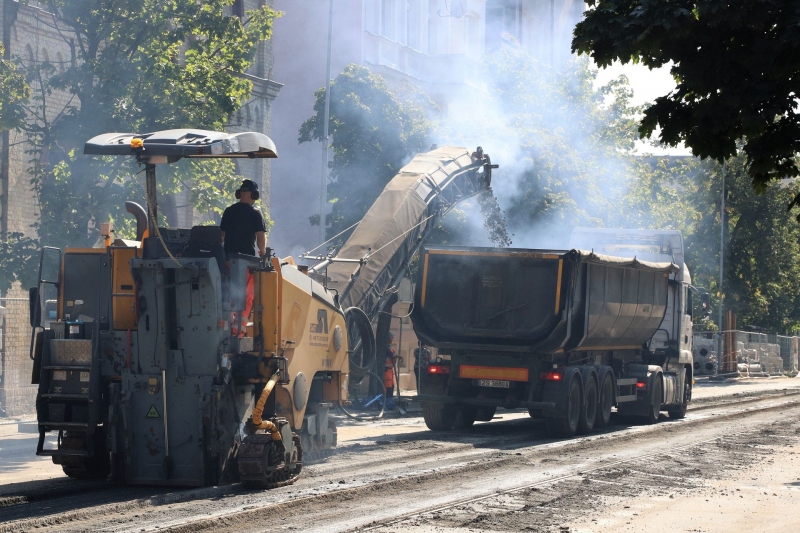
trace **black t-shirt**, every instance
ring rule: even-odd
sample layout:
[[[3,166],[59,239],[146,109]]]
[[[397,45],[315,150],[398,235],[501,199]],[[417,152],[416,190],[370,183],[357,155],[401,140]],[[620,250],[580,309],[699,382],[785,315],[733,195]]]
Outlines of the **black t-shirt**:
[[[251,255],[255,255],[256,232],[266,232],[266,226],[262,212],[249,204],[241,202],[237,202],[226,209],[223,214],[220,225],[221,230],[225,232],[224,248],[227,253],[239,253]]]

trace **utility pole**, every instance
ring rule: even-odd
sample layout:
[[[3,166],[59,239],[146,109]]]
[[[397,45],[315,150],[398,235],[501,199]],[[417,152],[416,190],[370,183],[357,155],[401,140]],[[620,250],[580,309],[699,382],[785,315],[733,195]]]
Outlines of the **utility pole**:
[[[554,55],[555,41],[555,37],[554,30],[555,32],[554,11],[554,0],[550,0],[550,60],[549,62],[552,69],[554,66]]]
[[[333,0],[329,0],[328,33],[327,54],[325,103],[324,112],[322,159],[320,201],[320,236],[319,240],[320,244],[325,243],[325,232],[326,226],[325,219],[325,215],[327,200],[328,159],[329,133],[330,107],[331,87],[330,89],[331,72],[332,34]],[[325,254],[326,250],[323,249],[320,253]]]
[[[724,358],[723,349],[723,286],[724,264],[724,246],[725,224],[725,187],[726,165],[725,159],[722,166],[721,185],[722,194],[721,195],[720,220],[721,227],[720,240],[720,253],[719,276],[719,326],[720,335],[718,343],[718,350],[717,373],[719,373]]]

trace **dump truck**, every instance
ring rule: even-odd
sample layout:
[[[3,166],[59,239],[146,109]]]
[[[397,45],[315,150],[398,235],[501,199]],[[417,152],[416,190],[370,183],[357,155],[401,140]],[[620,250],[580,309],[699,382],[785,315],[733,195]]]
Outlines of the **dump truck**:
[[[158,224],[156,167],[187,158],[277,158],[277,149],[270,138],[258,132],[231,133],[189,129],[142,133],[107,133],[86,141],[85,155],[134,158],[145,170],[146,207],[130,202],[126,207],[137,219],[136,240],[114,239],[106,227],[103,240],[96,248],[42,248],[37,285],[30,289],[33,373],[31,382],[38,385],[36,404],[38,431],[37,455],[48,456],[74,479],[103,477],[132,484],[194,486],[240,481],[257,488],[272,488],[295,482],[304,464],[331,451],[337,444],[337,429],[330,410],[347,403],[350,359],[356,354],[361,362],[375,357],[374,319],[434,223],[459,201],[489,188],[492,164],[483,151],[447,146],[416,156],[386,187],[366,217],[338,253],[327,254],[312,268],[298,266],[293,258],[225,253],[220,226],[164,227]],[[335,281],[327,272],[329,268],[343,272]],[[55,446],[45,438],[57,434]]]
[[[421,343],[437,348],[438,355],[422,377],[419,392],[426,424],[432,431],[469,427],[477,420],[490,421],[498,408],[527,408],[531,416],[545,419],[550,432],[562,437],[584,434],[609,423],[612,410],[653,424],[664,410],[673,418],[684,418],[692,390],[692,290],[690,275],[683,260],[683,245],[679,231],[581,230],[574,231],[572,240],[580,245],[568,250],[549,250],[426,246],[422,247],[411,319]]]

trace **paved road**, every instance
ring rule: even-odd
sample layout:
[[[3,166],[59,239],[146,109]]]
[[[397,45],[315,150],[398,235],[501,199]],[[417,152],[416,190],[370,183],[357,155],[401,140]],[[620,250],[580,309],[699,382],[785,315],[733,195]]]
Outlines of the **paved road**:
[[[10,435],[0,436],[0,486],[23,481],[64,477],[60,467],[52,464],[51,458],[35,456],[37,435],[32,433],[16,433]],[[692,397],[700,402],[723,396],[731,396],[769,390],[778,390],[786,388],[800,388],[800,379],[775,378],[769,379],[752,378],[723,382],[697,381]],[[346,423],[339,429],[339,442],[344,444],[357,442],[415,431],[425,431],[424,423],[417,415],[404,418],[390,418],[376,422]],[[500,409],[497,416],[504,420],[525,419],[529,415],[523,410],[510,412]],[[47,438],[47,447],[55,447],[55,435]],[[23,427],[30,432],[32,424],[24,424]]]
[[[0,436],[0,486],[18,482],[59,477],[64,477],[60,467],[52,464],[50,457],[36,457],[35,452],[39,435],[31,433],[12,433],[14,434]],[[56,435],[46,438],[46,447],[51,448],[56,446]]]

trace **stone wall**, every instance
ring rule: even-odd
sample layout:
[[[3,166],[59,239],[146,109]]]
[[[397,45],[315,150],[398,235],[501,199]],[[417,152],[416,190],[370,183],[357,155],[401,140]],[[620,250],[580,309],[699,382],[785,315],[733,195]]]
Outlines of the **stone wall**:
[[[17,285],[0,299],[0,329],[2,336],[0,347],[0,416],[20,416],[33,414],[37,386],[31,384],[32,361],[29,356],[30,332],[28,313],[27,289]],[[18,59],[24,68],[50,62],[58,73],[68,66],[72,56],[68,45],[55,29],[52,15],[41,9],[33,2],[26,6],[11,0],[0,0],[0,27],[7,57]],[[0,190],[0,232],[21,232],[31,237],[37,237],[33,226],[39,219],[40,211],[32,187],[29,170],[31,155],[26,152],[31,148],[22,132],[14,131],[0,135],[0,149],[3,156],[0,160],[0,179],[2,183]],[[46,117],[51,121],[69,105],[75,105],[67,92],[53,91],[47,96]],[[33,97],[41,93],[39,85],[33,83],[31,90]]]
[[[0,334],[2,338],[0,345],[0,417],[17,417],[32,414],[35,409],[35,399],[37,386],[31,384],[32,363],[29,353],[31,331],[29,321],[27,292],[17,285],[10,290],[5,298],[0,299]]]

